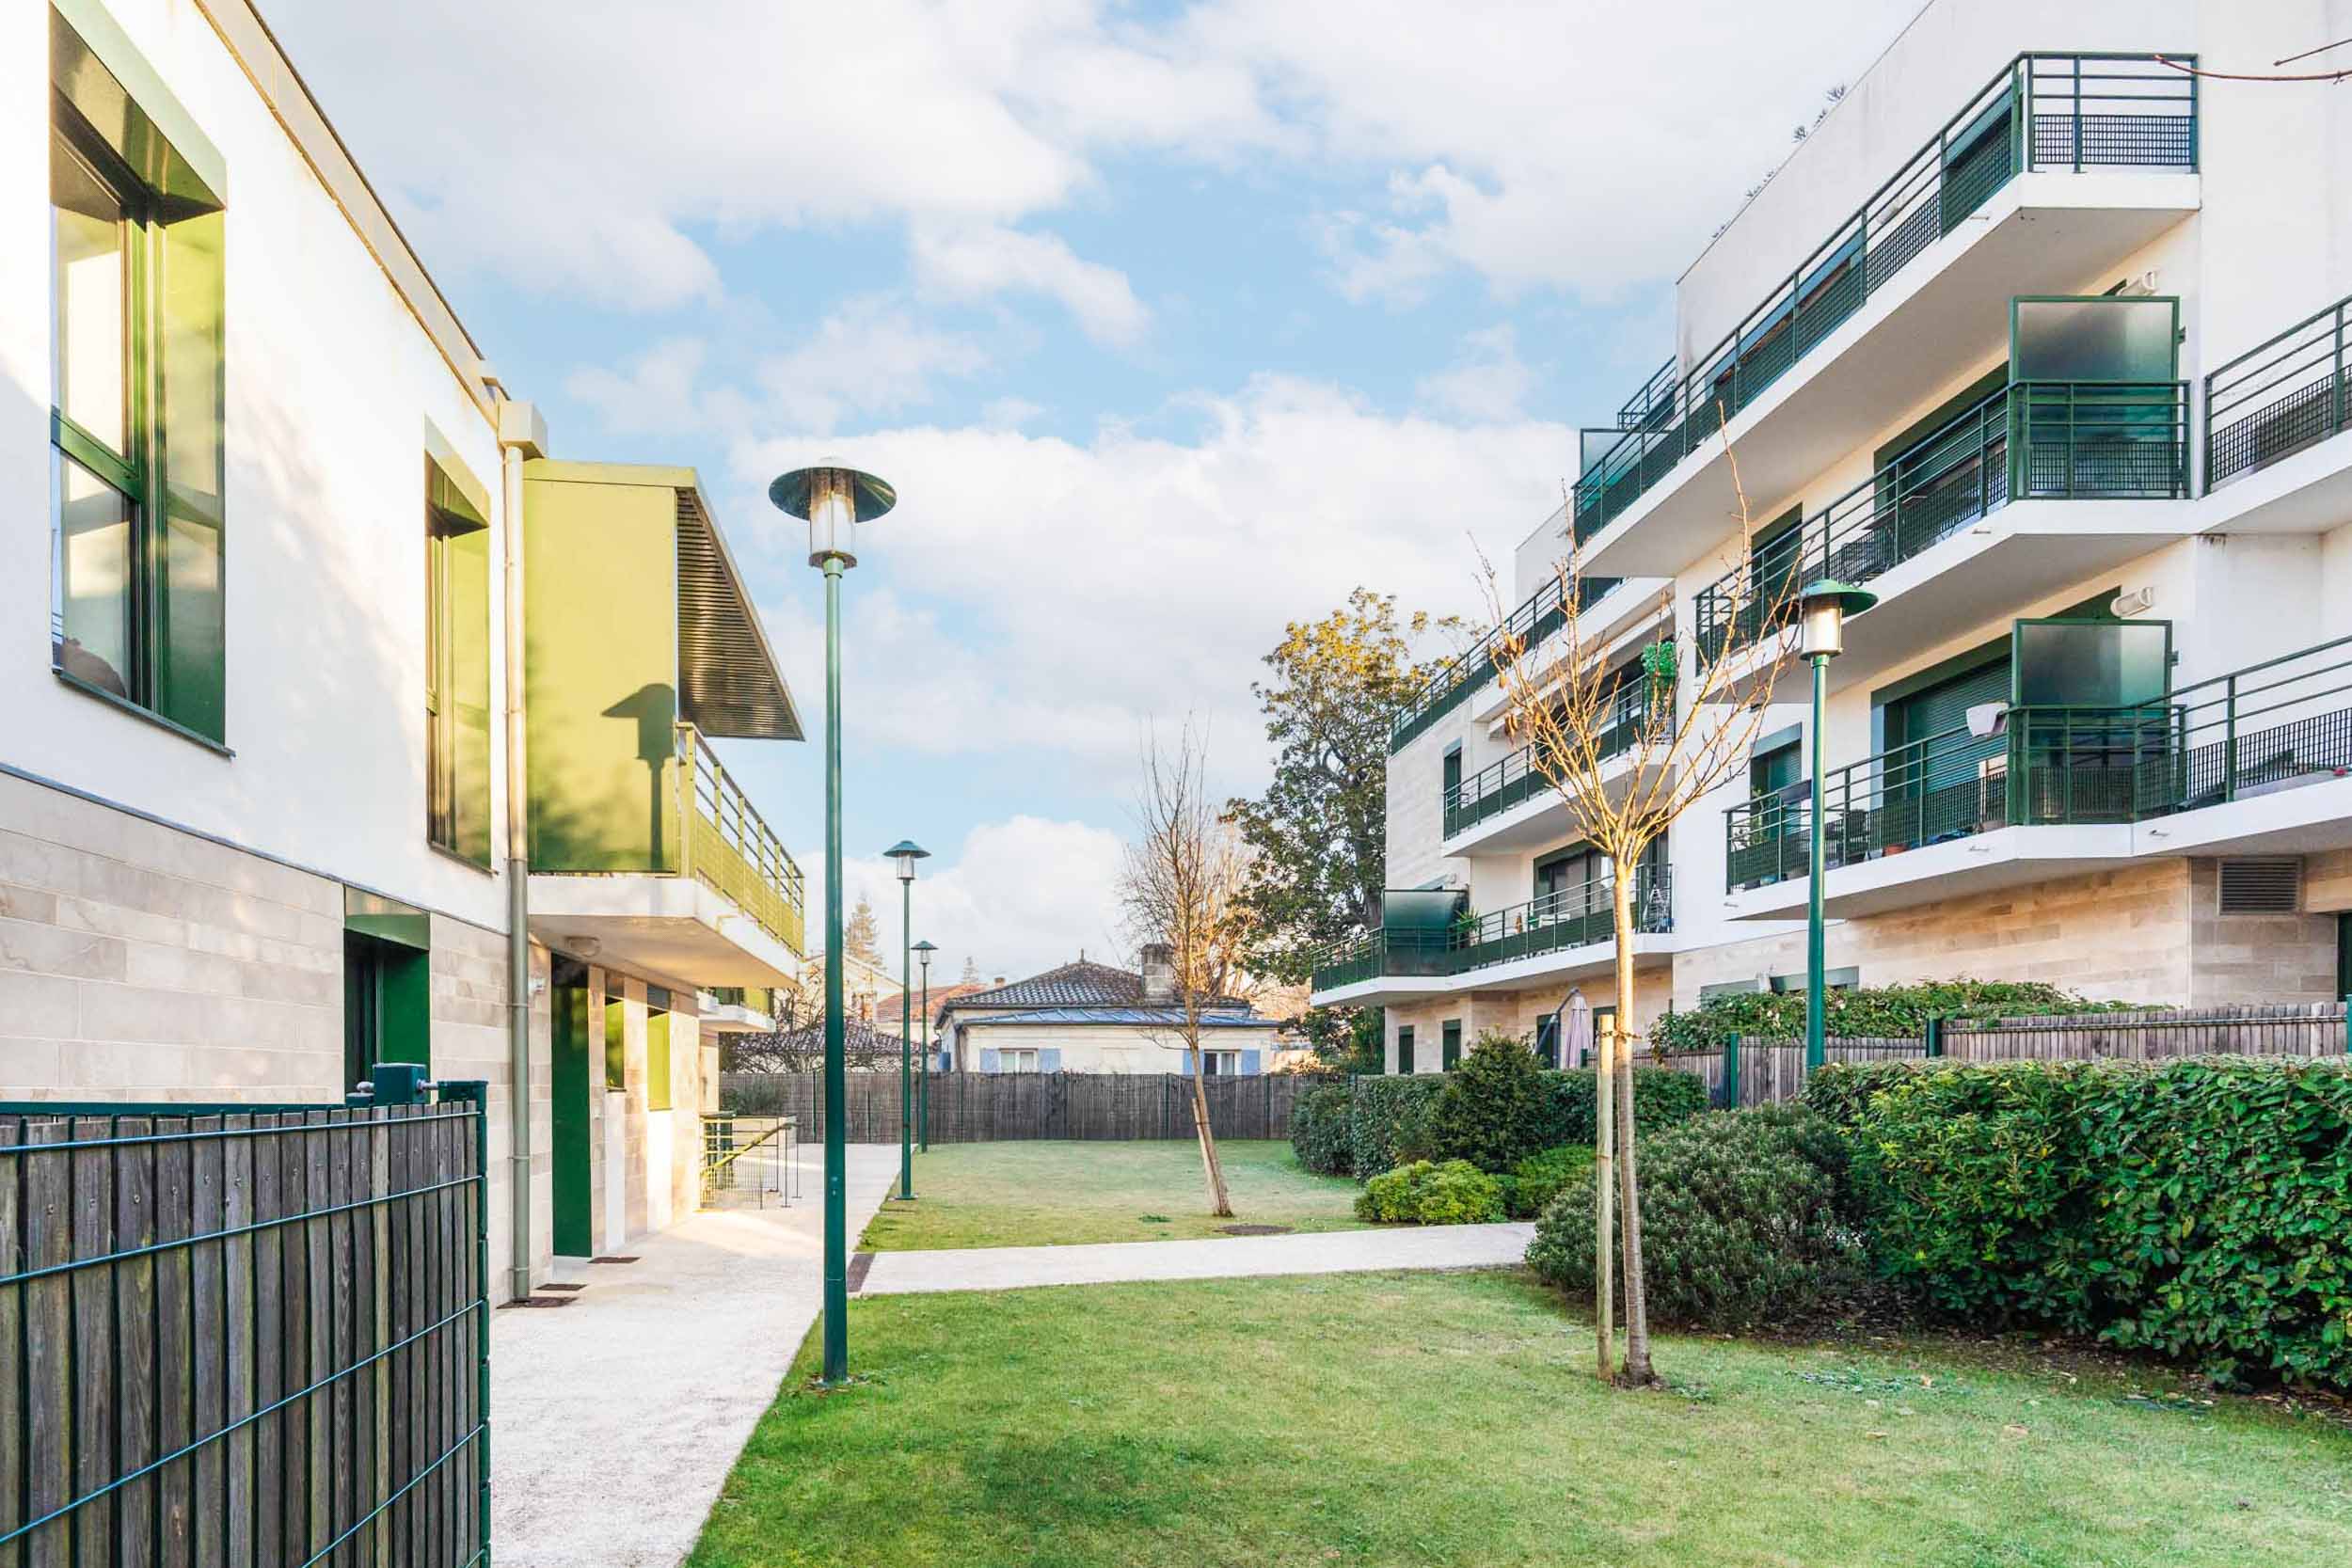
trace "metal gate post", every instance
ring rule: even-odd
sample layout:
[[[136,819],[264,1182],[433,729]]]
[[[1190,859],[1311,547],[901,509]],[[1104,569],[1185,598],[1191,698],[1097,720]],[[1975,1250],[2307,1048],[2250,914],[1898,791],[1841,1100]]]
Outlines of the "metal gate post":
[[[1724,1049],[1723,1078],[1725,1108],[1736,1109],[1740,1105],[1740,1062],[1741,1037],[1735,1033],[1727,1037]]]
[[[1924,1022],[1924,1048],[1926,1056],[1931,1059],[1941,1058],[1945,1053],[1944,1037],[1945,1020],[1941,1015],[1931,1015]]]
[[[440,1083],[437,1093],[442,1103],[470,1103],[474,1115],[476,1254],[475,1317],[477,1337],[476,1398],[479,1433],[477,1517],[482,1568],[488,1568],[492,1560],[490,1468],[490,1323],[487,1295],[489,1274],[487,1236],[488,1193],[488,1084],[479,1080]]]

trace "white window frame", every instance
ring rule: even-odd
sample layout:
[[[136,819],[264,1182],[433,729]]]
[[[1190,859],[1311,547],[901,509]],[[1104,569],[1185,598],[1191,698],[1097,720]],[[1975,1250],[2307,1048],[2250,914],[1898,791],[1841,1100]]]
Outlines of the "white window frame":
[[[999,1052],[999,1073],[1036,1073],[1039,1069],[1039,1050],[1035,1048],[1005,1048]]]
[[[1242,1053],[1238,1050],[1204,1049],[1202,1053],[1204,1074],[1208,1076],[1241,1076]]]

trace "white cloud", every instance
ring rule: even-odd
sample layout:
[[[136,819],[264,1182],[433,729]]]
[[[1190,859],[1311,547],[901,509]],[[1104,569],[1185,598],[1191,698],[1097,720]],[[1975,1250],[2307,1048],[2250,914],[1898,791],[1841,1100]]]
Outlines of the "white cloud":
[[[1132,344],[1143,335],[1149,317],[1122,272],[1079,258],[1057,237],[985,225],[948,232],[918,230],[914,237],[914,260],[917,280],[926,290],[947,299],[967,300],[1010,291],[1041,293],[1058,301],[1095,341],[1118,345]]]
[[[986,976],[1018,978],[1075,958],[1082,951],[1098,961],[1121,962],[1123,950],[1117,882],[1123,847],[1119,833],[1083,823],[1022,816],[975,826],[952,852],[935,848],[914,889],[914,936],[938,944],[932,977],[941,986],[956,982],[969,956]],[[861,895],[870,901],[877,916],[879,943],[894,974],[899,966],[901,892],[890,863],[879,857],[844,858],[845,908],[853,908]],[[797,857],[809,871],[808,909],[823,909],[822,853],[803,850]]]
[[[1506,323],[1468,334],[1465,355],[1449,369],[1422,379],[1417,389],[1422,400],[1470,420],[1502,421],[1522,417],[1521,404],[1535,382],[1535,372],[1518,356],[1515,330]]]

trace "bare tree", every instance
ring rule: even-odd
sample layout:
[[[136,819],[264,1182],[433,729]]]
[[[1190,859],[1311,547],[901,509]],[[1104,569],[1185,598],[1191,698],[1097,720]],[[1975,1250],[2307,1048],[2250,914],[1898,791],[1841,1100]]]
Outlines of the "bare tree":
[[[1120,886],[1130,937],[1139,946],[1159,944],[1167,950],[1179,1021],[1177,1030],[1189,1063],[1193,1117],[1213,1214],[1229,1218],[1233,1212],[1210,1122],[1201,1037],[1205,1013],[1235,1000],[1248,982],[1240,962],[1254,926],[1241,895],[1247,879],[1249,854],[1237,831],[1215,807],[1205,785],[1206,753],[1202,738],[1188,720],[1172,749],[1148,735],[1142,750],[1143,775],[1135,809],[1136,836],[1126,847]]]
[[[1530,768],[1560,797],[1572,830],[1610,860],[1613,885],[1614,1013],[1600,1038],[1596,1101],[1596,1309],[1600,1376],[1632,1386],[1652,1385],[1632,1110],[1634,898],[1641,857],[1683,814],[1740,774],[1772,703],[1777,675],[1795,657],[1792,641],[1784,635],[1799,591],[1795,552],[1783,563],[1750,566],[1744,603],[1721,645],[1702,650],[1677,646],[1671,586],[1630,637],[1607,641],[1581,622],[1582,573],[1571,529],[1571,551],[1553,565],[1565,624],[1537,645],[1511,630],[1490,565],[1485,575],[1498,626],[1494,661],[1505,701],[1505,734],[1528,749]],[[1615,1367],[1614,1209],[1622,1203],[1626,1345],[1623,1364]],[[1732,458],[1740,532],[1731,547],[1742,562],[1755,562],[1749,505]],[[1610,656],[1629,641],[1642,650],[1630,666]]]

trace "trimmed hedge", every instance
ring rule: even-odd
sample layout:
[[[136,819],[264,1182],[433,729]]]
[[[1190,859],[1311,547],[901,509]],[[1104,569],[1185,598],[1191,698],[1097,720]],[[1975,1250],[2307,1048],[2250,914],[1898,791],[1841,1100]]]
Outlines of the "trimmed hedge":
[[[1290,1138],[1295,1154],[1306,1169],[1323,1175],[1351,1176],[1355,1173],[1351,1141],[1351,1095],[1345,1085],[1327,1085],[1300,1094],[1294,1102]]]
[[[2352,1071],[2340,1062],[2213,1056],[2149,1065],[2109,1062],[1956,1065],[1881,1076],[1852,1118],[1853,1172],[1880,1272],[1933,1310],[1974,1321],[2037,1323],[2189,1360],[2225,1383],[2272,1378],[2352,1387],[2352,1253],[2343,1243],[2352,1211]]]
[[[1519,1161],[1509,1175],[1498,1178],[1502,1182],[1505,1206],[1510,1219],[1538,1219],[1561,1190],[1579,1175],[1589,1173],[1596,1156],[1591,1147],[1565,1145],[1537,1152]]]
[[[1349,1143],[1354,1175],[1360,1181],[1411,1160],[1440,1155],[1435,1137],[1434,1114],[1454,1074],[1393,1075],[1355,1079],[1349,1086],[1351,1097]],[[1549,1101],[1534,1148],[1595,1142],[1595,1071],[1538,1069]],[[1633,1070],[1636,1122],[1643,1129],[1655,1132],[1686,1120],[1708,1108],[1706,1085],[1696,1075],[1664,1068],[1640,1067]]]
[[[1899,1058],[1886,1060],[1851,1063],[1827,1063],[1808,1075],[1802,1093],[1803,1104],[1842,1129],[1851,1129],[1867,1107],[1870,1098],[1882,1089],[1923,1071],[1935,1070],[1958,1065],[1949,1059]]]
[[[1455,1069],[1444,1076],[1444,1086],[1428,1117],[1428,1152],[1434,1160],[1465,1160],[1490,1175],[1509,1172],[1519,1160],[1554,1143],[1555,1097],[1537,1058],[1521,1038],[1492,1032],[1482,1035]]]
[[[1650,1309],[1659,1322],[1724,1329],[1811,1323],[1854,1301],[1867,1282],[1866,1251],[1842,1202],[1848,1151],[1835,1127],[1800,1107],[1770,1107],[1711,1114],[1640,1139],[1645,1271]],[[1579,1295],[1594,1291],[1594,1172],[1589,1165],[1566,1182],[1540,1217],[1526,1260],[1538,1277]]]
[[[1979,980],[1964,978],[1900,986],[1832,990],[1825,998],[1827,1033],[1834,1037],[1891,1037],[1920,1036],[1929,1017],[1977,1019],[2132,1010],[2142,1004],[2092,1001],[2046,983]],[[1652,1026],[1651,1043],[1659,1051],[1719,1051],[1730,1036],[1795,1038],[1804,1035],[1806,998],[1798,993],[1741,993],[1713,998],[1693,1009],[1667,1013]]]
[[[1504,1218],[1502,1188],[1497,1179],[1461,1159],[1437,1163],[1420,1159],[1372,1178],[1355,1202],[1357,1217],[1374,1222],[1444,1225],[1493,1222]]]

